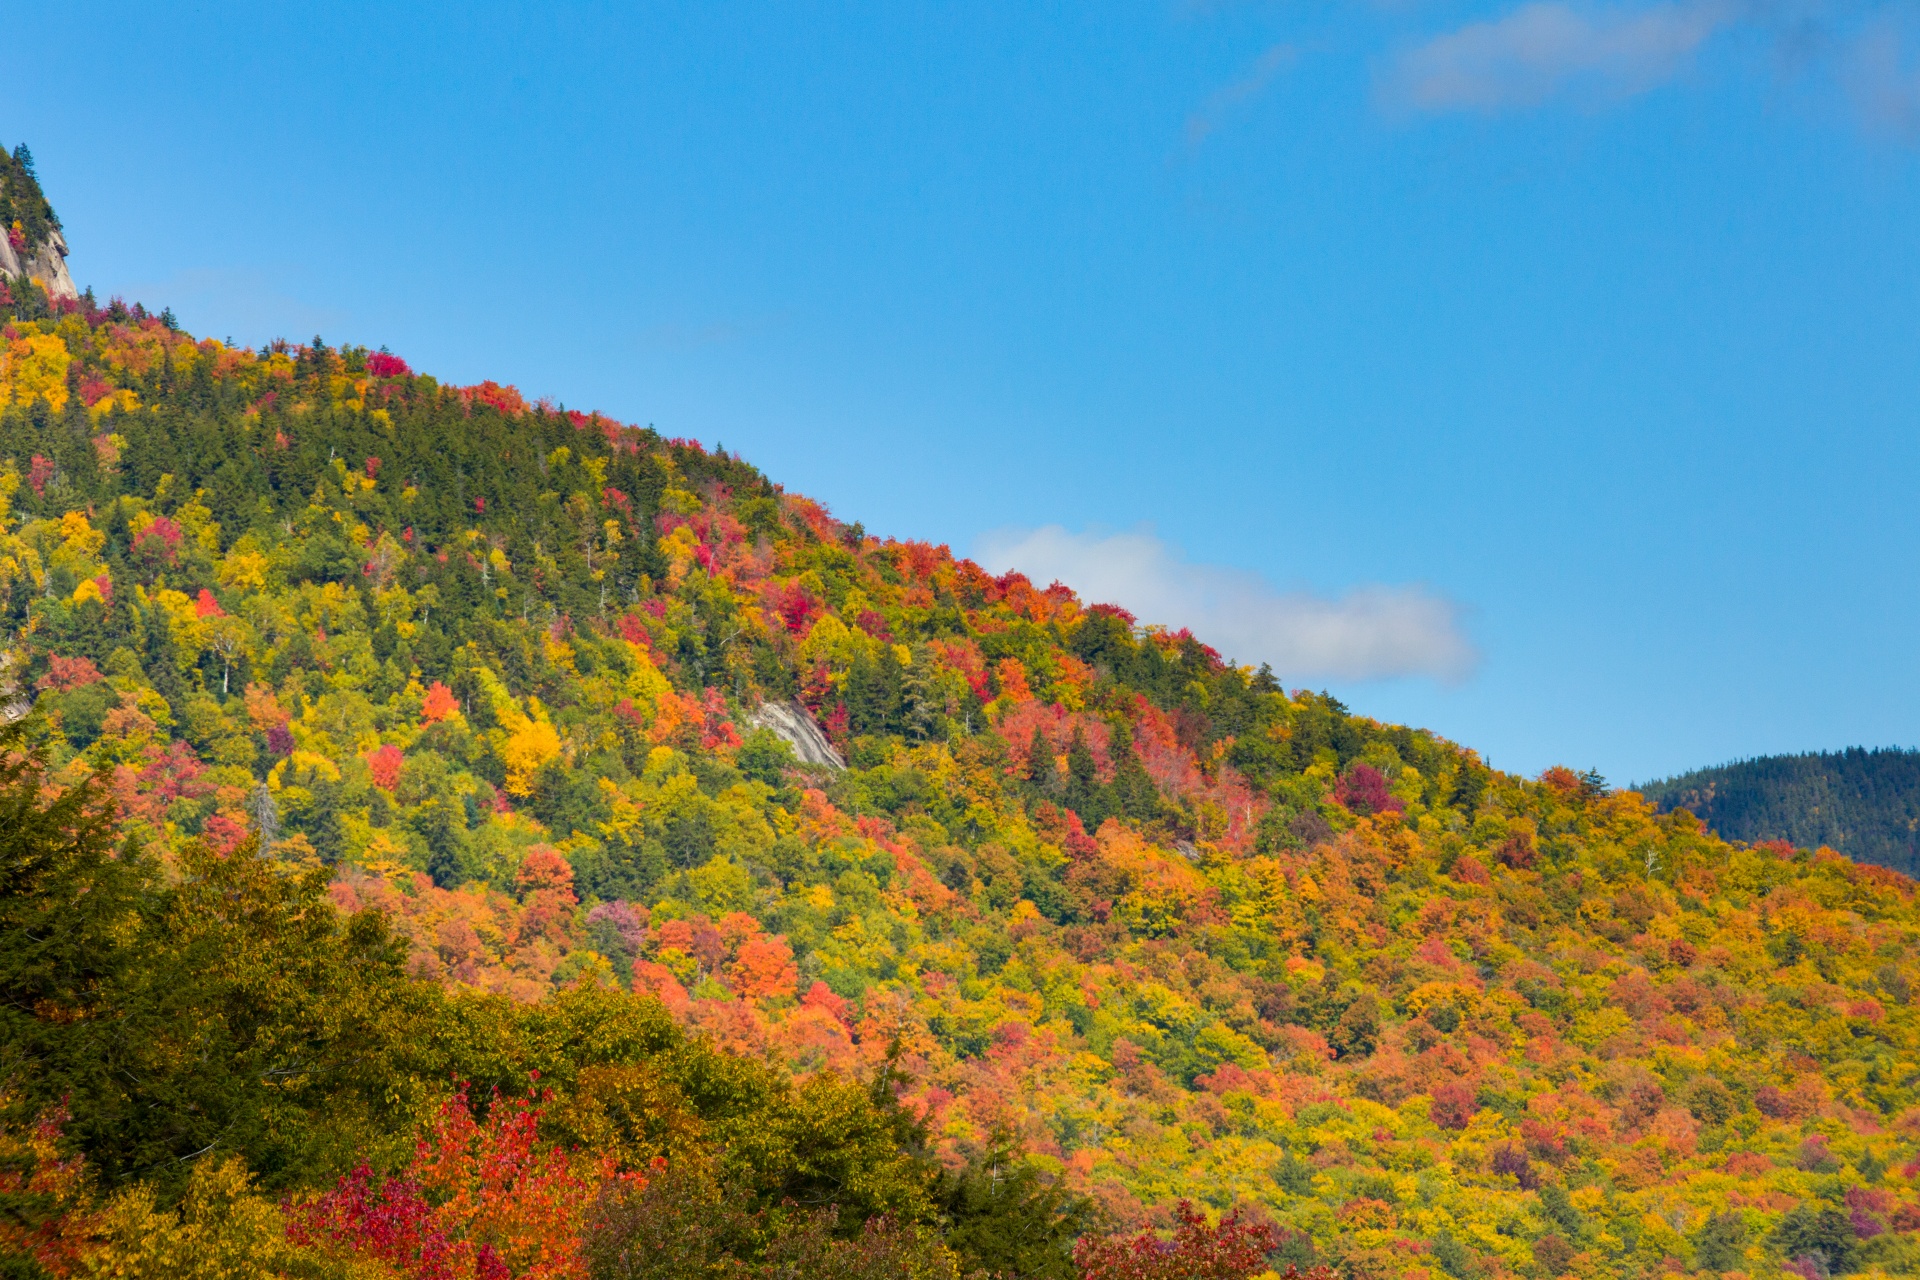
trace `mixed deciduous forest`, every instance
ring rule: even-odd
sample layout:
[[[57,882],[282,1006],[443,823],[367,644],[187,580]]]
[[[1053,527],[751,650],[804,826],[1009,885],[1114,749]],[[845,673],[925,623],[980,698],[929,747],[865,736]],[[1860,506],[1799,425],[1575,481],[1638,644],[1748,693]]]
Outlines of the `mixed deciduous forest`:
[[[1569,769],[1518,778],[1429,733],[1376,722],[1116,608],[847,523],[729,455],[483,384],[447,386],[387,352],[321,343],[230,349],[133,305],[57,301],[16,280],[0,309],[0,607],[17,707],[0,782],[0,1247],[9,1275],[471,1277],[809,1276],[1422,1277],[1913,1274],[1920,1269],[1920,912],[1907,876],[1781,841],[1744,843]],[[755,713],[774,701],[806,713],[845,763],[806,765]]]
[[[1784,840],[1800,847],[1830,847],[1856,860],[1890,867],[1912,876],[1920,865],[1920,751],[1851,748],[1843,751],[1757,758],[1683,774],[1639,788],[1661,810],[1687,809],[1728,839],[1747,841]]]

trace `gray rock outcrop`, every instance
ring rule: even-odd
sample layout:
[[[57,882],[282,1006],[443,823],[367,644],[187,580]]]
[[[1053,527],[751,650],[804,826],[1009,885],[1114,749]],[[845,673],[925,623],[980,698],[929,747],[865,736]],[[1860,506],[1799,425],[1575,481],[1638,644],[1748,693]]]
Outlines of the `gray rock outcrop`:
[[[16,658],[11,651],[0,651],[0,725],[10,724],[23,718],[31,711],[33,700],[30,693],[23,693],[15,676]]]
[[[68,254],[68,248],[61,230],[53,228],[39,245],[30,247],[26,254],[17,253],[5,235],[0,235],[0,273],[13,278],[26,278],[38,283],[52,298],[78,298],[78,291],[69,273],[65,260]]]
[[[749,722],[755,726],[768,729],[789,744],[800,763],[842,769],[846,767],[845,761],[828,740],[805,706],[797,701],[765,702],[749,716]]]

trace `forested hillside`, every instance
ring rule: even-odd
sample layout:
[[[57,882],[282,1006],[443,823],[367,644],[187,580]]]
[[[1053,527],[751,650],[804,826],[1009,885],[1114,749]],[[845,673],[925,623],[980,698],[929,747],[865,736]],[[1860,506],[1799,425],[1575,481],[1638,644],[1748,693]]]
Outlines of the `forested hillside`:
[[[1714,768],[1697,770],[1643,786],[1642,793],[1662,810],[1688,809],[1727,839],[1747,841],[1784,840],[1801,847],[1830,847],[1855,859],[1890,867],[1910,875],[1920,868],[1916,831],[1920,829],[1920,751],[1851,748],[1844,751],[1757,758]]]
[[[1327,1264],[1346,1277],[1912,1274],[1920,1262],[1920,1023],[1913,881],[1827,852],[1733,841],[1564,768],[1523,780],[1425,732],[1377,723],[1115,608],[846,523],[732,457],[486,384],[456,387],[355,345],[229,349],[133,306],[59,302],[15,281],[0,346],[0,606],[24,719],[1,827],[5,1245],[50,1274],[204,1274],[248,1256],[267,1274],[452,1276],[951,1275],[1229,1276]],[[806,765],[755,714],[780,701],[818,726],[846,766]]]

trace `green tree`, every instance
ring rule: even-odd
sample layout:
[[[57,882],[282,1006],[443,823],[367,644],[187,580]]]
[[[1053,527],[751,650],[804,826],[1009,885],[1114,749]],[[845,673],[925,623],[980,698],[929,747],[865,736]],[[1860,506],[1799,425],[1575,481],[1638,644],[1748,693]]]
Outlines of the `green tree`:
[[[1092,1201],[1069,1191],[1059,1180],[1046,1176],[1004,1140],[957,1170],[940,1172],[932,1193],[945,1244],[958,1255],[964,1272],[1006,1277],[1075,1277],[1073,1250],[1076,1239],[1100,1225]]]
[[[0,729],[0,1080],[9,1081],[21,1113],[9,1118],[17,1122],[66,1097],[87,1126],[110,1128],[120,1120],[113,1064],[123,1033],[116,998],[139,955],[137,925],[148,888],[148,867],[132,845],[115,854],[111,808],[92,782],[43,800],[44,753],[27,747],[23,723]]]
[[[1028,747],[1024,777],[1027,782],[1035,791],[1044,796],[1056,795],[1060,789],[1060,774],[1050,743],[1037,725],[1033,731]]]
[[[1134,750],[1131,727],[1122,722],[1115,725],[1110,740],[1110,753],[1113,759],[1114,777],[1110,789],[1111,801],[1115,812],[1137,822],[1148,823],[1158,818],[1165,808],[1160,792]]]
[[[1744,1269],[1747,1229],[1742,1215],[1732,1212],[1713,1214],[1694,1235],[1695,1258],[1700,1269],[1720,1272]]]
[[[1852,1271],[1858,1242],[1847,1214],[1836,1206],[1803,1203],[1788,1212],[1776,1226],[1770,1238],[1771,1246],[1787,1260],[1811,1259],[1831,1274],[1838,1275]]]
[[[1107,815],[1107,797],[1098,776],[1096,759],[1077,725],[1067,753],[1067,776],[1063,799],[1067,807],[1077,812],[1087,830],[1096,831]]]

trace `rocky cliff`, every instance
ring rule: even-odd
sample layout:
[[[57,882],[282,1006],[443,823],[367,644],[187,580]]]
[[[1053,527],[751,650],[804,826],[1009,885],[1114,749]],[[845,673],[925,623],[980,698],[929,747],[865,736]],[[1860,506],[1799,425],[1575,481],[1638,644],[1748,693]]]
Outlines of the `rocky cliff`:
[[[62,231],[53,227],[37,245],[28,245],[24,252],[16,249],[10,238],[0,238],[0,272],[11,278],[28,278],[40,285],[52,297],[73,298],[79,295],[65,262],[68,250]]]
[[[10,154],[0,149],[0,275],[14,279],[31,279],[55,298],[73,298],[79,295],[64,261],[69,251],[58,219],[40,186],[30,152],[23,143]]]
[[[750,715],[750,722],[755,726],[769,729],[789,745],[800,763],[842,769],[846,767],[844,758],[832,745],[805,706],[797,701],[768,701]]]

